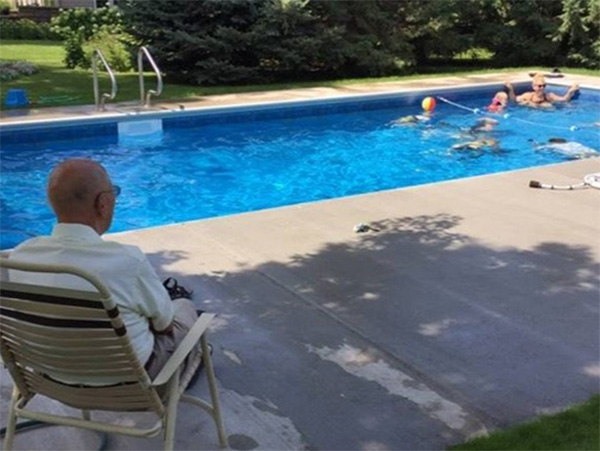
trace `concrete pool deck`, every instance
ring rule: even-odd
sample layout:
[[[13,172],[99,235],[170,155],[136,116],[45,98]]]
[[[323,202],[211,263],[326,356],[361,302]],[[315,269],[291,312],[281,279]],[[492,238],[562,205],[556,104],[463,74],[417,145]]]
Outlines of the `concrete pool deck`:
[[[214,358],[230,449],[293,450],[302,449],[379,450],[443,449],[476,433],[503,427],[586,400],[600,389],[599,313],[600,309],[600,190],[551,191],[528,188],[531,179],[558,184],[580,183],[585,174],[600,172],[600,158],[268,210],[112,235],[108,238],[142,247],[162,277],[173,276],[195,290],[195,304],[220,316],[209,337],[215,348]],[[98,442],[92,433],[52,426],[16,436],[16,449],[93,449]],[[217,449],[214,426],[202,411],[184,404],[179,408],[176,449]],[[160,439],[134,439],[112,436],[107,449],[161,449]],[[3,369],[0,412],[3,426],[12,383]],[[353,232],[357,223],[369,223],[374,230],[359,234]],[[200,381],[191,391],[206,394],[206,385]]]

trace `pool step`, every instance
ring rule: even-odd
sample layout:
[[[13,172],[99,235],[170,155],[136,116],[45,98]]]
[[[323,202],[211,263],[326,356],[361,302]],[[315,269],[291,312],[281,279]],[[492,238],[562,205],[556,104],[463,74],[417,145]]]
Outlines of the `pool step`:
[[[162,141],[163,133],[163,128],[162,119],[148,119],[146,120],[126,121],[122,121],[118,123],[119,144],[124,145],[129,145],[139,143],[148,144],[149,141],[159,143]]]

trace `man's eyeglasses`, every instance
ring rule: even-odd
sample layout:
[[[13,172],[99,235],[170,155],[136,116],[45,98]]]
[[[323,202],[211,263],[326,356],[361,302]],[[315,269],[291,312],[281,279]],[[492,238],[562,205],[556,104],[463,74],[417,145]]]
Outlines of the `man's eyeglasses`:
[[[120,195],[121,191],[121,190],[120,186],[116,185],[112,185],[112,189],[103,191],[102,191],[98,194],[106,193],[110,193],[110,192],[114,193],[115,197],[117,197]]]
[[[546,86],[546,84],[536,84],[535,86],[539,88],[545,88]]]
[[[120,186],[116,185],[112,185],[112,188],[113,189],[100,191],[97,195],[95,199],[95,202],[96,204],[100,196],[101,195],[105,193],[113,193],[116,199],[120,194],[121,193],[121,189]]]

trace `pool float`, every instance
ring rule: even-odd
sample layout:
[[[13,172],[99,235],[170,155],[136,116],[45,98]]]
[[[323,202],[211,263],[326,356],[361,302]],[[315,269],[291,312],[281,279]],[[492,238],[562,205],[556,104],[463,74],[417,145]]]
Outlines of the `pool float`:
[[[562,74],[559,68],[554,68],[551,72],[541,73],[547,78],[563,78],[565,74]],[[530,72],[528,76],[533,77],[538,73],[536,72]]]

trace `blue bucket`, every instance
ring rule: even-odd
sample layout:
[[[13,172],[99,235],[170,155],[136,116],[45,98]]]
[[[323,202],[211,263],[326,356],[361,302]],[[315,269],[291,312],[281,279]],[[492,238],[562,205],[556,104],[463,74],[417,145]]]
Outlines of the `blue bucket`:
[[[29,101],[27,95],[26,89],[8,89],[4,103],[6,107],[20,107],[29,105]]]

